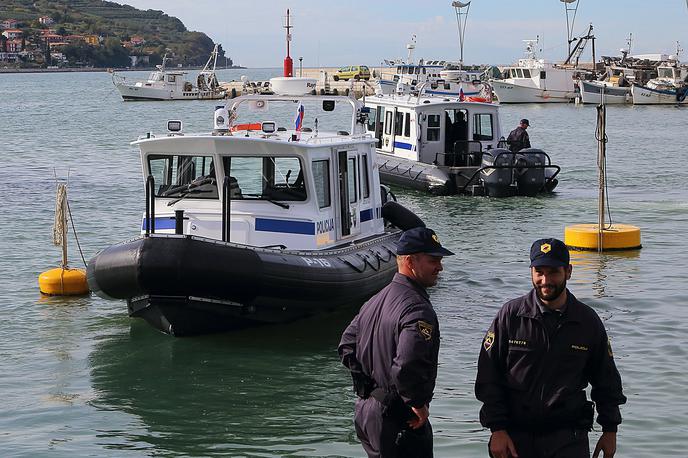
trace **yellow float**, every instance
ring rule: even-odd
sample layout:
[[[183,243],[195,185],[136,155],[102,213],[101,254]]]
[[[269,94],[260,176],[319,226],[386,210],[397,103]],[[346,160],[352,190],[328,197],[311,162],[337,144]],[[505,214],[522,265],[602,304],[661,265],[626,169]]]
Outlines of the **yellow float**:
[[[565,244],[573,249],[595,251],[623,250],[633,250],[641,248],[641,233],[639,228],[633,225],[621,224],[615,224],[604,226],[600,234],[599,224],[577,224],[565,227]],[[602,246],[600,250],[599,241],[601,235]]]
[[[40,292],[47,295],[84,295],[89,293],[86,273],[84,269],[73,269],[68,267],[67,262],[67,216],[69,212],[67,197],[67,189],[65,184],[58,184],[55,213],[55,221],[53,229],[53,241],[54,245],[62,247],[62,259],[61,266],[47,271],[40,274],[38,280]]]

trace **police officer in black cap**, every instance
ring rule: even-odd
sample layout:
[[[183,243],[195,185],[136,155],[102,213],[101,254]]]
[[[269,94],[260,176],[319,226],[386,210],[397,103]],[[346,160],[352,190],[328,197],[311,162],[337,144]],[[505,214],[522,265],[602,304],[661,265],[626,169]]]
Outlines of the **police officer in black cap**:
[[[532,148],[529,139],[529,134],[527,133],[527,129],[529,126],[529,120],[524,118],[520,120],[519,126],[516,129],[512,130],[507,138],[507,144],[509,145],[509,149],[513,152],[517,152],[525,148]]]
[[[435,285],[442,269],[442,258],[454,254],[441,245],[435,232],[423,226],[404,231],[397,245],[397,258],[398,270],[391,283],[366,302],[343,334],[338,350],[343,363],[351,372],[358,398],[355,409],[355,427],[357,435],[369,457],[432,457],[432,431],[429,421],[429,404],[432,398],[436,379],[439,344],[439,329],[437,317],[425,289]]]
[[[483,341],[478,364],[478,371],[475,388],[476,396],[483,404],[480,414],[481,423],[492,431],[489,446],[490,456],[496,458],[578,458],[590,456],[588,432],[593,426],[594,405],[598,412],[597,420],[603,431],[594,451],[595,458],[603,451],[604,458],[612,458],[616,451],[616,432],[621,420],[619,406],[626,402],[619,373],[616,368],[609,340],[603,324],[594,310],[576,299],[566,286],[572,272],[568,249],[562,241],[550,238],[536,241],[532,246],[530,255],[533,290],[524,296],[507,302],[498,313]],[[589,383],[592,387],[591,398],[595,404],[587,400],[585,389]]]

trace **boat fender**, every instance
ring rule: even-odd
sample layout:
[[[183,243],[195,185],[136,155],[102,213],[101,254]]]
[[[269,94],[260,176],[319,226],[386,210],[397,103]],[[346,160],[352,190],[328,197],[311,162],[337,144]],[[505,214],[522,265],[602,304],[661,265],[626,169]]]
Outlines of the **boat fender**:
[[[393,225],[404,231],[407,230],[418,227],[425,227],[425,223],[414,213],[396,202],[392,201],[387,201],[382,207],[382,215],[384,219],[388,221]]]

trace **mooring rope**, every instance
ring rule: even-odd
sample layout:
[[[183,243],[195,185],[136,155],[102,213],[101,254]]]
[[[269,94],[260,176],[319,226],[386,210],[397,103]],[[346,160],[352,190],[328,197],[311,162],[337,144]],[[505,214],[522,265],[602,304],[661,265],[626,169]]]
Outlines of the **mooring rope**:
[[[68,216],[80,255],[85,267],[87,267],[87,265],[74,223],[67,195],[67,185],[63,183],[58,183],[55,208],[55,216],[53,228],[53,245],[63,247],[66,240],[68,229],[67,216]],[[64,213],[66,209],[67,214]]]

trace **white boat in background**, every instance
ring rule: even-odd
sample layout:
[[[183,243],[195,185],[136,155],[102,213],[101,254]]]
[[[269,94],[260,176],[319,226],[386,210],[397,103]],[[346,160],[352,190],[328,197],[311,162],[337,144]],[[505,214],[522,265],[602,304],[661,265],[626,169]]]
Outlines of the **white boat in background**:
[[[526,44],[526,57],[518,60],[517,64],[503,69],[504,79],[491,79],[490,83],[500,103],[565,103],[573,101],[576,95],[576,85],[574,79],[581,71],[571,66],[558,66],[537,57],[535,50],[539,40],[523,40]]]
[[[167,55],[163,56],[162,64],[156,66],[158,70],[152,71],[146,81],[139,80],[130,82],[125,78],[113,72],[112,75],[113,83],[125,101],[134,100],[202,100],[222,99],[226,97],[226,91],[220,87],[215,72],[218,50],[218,45],[215,46],[204,68],[199,72],[195,84],[185,79],[187,72],[179,70],[170,70],[166,68]]]
[[[684,105],[688,105],[688,67],[679,63],[678,58],[657,67],[658,74],[657,78],[649,80],[646,85],[633,85],[631,89],[634,104],[640,105],[651,104]]]
[[[623,104],[632,102],[631,86],[620,86],[609,81],[594,81],[578,80],[580,98],[581,102],[587,104]]]

